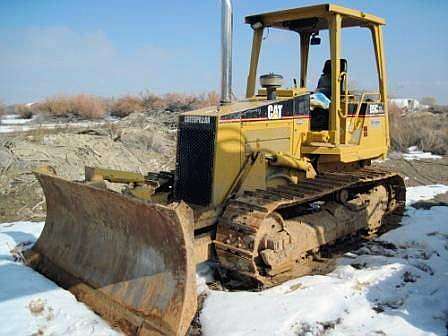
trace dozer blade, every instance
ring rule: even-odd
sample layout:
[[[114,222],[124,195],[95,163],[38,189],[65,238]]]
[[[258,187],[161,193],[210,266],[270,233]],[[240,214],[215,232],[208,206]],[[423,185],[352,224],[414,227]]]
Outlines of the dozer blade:
[[[192,211],[183,203],[168,206],[143,202],[114,192],[40,173],[36,173],[45,193],[47,205],[47,216],[44,230],[27,257],[31,266],[73,293],[113,325],[130,335],[185,335],[196,311],[197,302],[193,253]]]

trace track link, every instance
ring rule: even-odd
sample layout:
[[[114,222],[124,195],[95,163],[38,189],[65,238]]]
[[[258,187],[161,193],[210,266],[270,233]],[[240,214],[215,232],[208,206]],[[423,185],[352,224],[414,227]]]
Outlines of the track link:
[[[281,261],[274,272],[267,267],[265,261],[270,258],[281,258],[286,253],[294,255],[294,251],[288,251],[286,247],[282,249],[291,239],[285,220],[280,214],[290,211],[295,211],[299,208],[310,208],[316,201],[331,202],[337,200],[341,203],[340,197],[346,191],[357,194],[361,190],[368,190],[382,185],[387,191],[386,201],[387,207],[385,213],[399,212],[404,209],[405,195],[405,188],[403,180],[397,173],[382,169],[367,167],[355,171],[347,172],[327,172],[320,174],[314,179],[306,179],[297,184],[290,184],[265,190],[245,191],[242,195],[230,200],[219,221],[215,243],[217,254],[222,267],[238,279],[245,279],[249,278],[265,288],[288,279],[282,270],[287,271],[292,266],[286,263],[282,266]],[[314,250],[310,250],[305,253],[297,253],[295,263],[300,269],[295,271],[294,276],[304,275],[313,272],[309,262]],[[270,230],[281,232],[285,237],[278,234],[273,242],[274,246],[269,248],[282,251],[277,255],[264,255],[260,252],[262,244],[266,244],[263,239],[269,238]],[[334,224],[335,228],[348,236],[355,234],[360,229],[350,216],[336,209],[326,209],[335,212],[334,218],[338,219],[338,212],[353,228],[357,228],[356,232],[351,232],[342,224]],[[301,219],[307,216],[297,216],[292,224],[296,230],[301,224]],[[299,233],[299,240],[307,233],[295,230]],[[313,228],[316,232],[322,228]]]

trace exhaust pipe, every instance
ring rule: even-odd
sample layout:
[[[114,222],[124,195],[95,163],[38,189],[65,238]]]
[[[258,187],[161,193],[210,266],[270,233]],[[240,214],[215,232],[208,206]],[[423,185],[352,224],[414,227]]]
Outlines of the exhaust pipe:
[[[231,0],[221,0],[222,4],[221,19],[221,105],[227,104],[231,103],[232,85],[232,43],[233,21],[233,16],[232,5]]]

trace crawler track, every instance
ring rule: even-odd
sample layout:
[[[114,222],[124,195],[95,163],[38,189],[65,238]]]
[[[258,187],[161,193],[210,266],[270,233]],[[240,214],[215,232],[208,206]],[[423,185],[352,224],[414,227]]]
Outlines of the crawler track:
[[[265,190],[247,191],[240,196],[230,200],[222,216],[219,221],[215,243],[217,253],[221,266],[232,274],[232,277],[253,280],[259,285],[267,287],[294,277],[316,272],[313,258],[319,248],[337,243],[364,230],[373,231],[378,229],[384,215],[404,210],[405,194],[405,186],[402,178],[394,172],[367,167],[352,172],[324,172],[314,179],[307,179],[296,185],[292,184]],[[323,205],[321,210],[312,211],[313,205],[320,200]],[[373,216],[380,216],[377,224],[371,226]],[[377,211],[376,207],[383,207],[382,211]],[[373,207],[374,199],[379,203]]]

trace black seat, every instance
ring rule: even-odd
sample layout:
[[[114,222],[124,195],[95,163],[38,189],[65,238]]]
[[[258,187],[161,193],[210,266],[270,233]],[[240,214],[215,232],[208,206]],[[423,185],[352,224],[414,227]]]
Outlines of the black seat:
[[[310,124],[310,129],[313,131],[318,131],[329,130],[329,110],[327,109],[318,108],[314,108],[314,110],[310,111],[310,117],[311,115]]]

